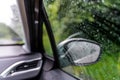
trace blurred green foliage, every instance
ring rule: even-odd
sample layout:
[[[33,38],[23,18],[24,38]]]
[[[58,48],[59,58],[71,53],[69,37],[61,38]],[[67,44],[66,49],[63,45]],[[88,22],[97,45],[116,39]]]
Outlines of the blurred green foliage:
[[[53,57],[53,53],[52,50],[49,39],[45,26],[44,24],[43,32],[44,36],[43,37],[43,44],[47,55],[50,55],[48,56]]]
[[[16,44],[20,44],[23,43],[22,39],[20,38],[18,34],[14,31],[13,31],[11,27],[6,25],[7,24],[1,23],[0,24],[0,41],[1,39],[3,43],[1,43],[0,44],[11,44],[12,41],[13,44],[14,40]],[[3,41],[4,41],[5,42],[3,42]],[[7,42],[6,43],[6,41],[7,41]],[[10,43],[9,43],[9,42],[10,42]]]
[[[0,23],[0,38],[1,38],[5,39],[3,38],[11,39],[13,36],[17,36],[16,33],[15,33],[9,28],[10,27],[4,24],[5,23]],[[10,34],[12,35],[9,35]]]
[[[53,30],[56,41],[57,44],[62,41],[69,37],[71,35],[78,32],[81,33],[76,37],[80,37],[90,39],[95,41],[101,44],[102,48],[102,54],[99,62],[96,63],[92,65],[81,67],[72,66],[74,71],[74,72],[71,73],[79,77],[83,78],[83,80],[120,80],[120,21],[120,8],[119,10],[120,4],[120,0],[44,0],[44,2]]]

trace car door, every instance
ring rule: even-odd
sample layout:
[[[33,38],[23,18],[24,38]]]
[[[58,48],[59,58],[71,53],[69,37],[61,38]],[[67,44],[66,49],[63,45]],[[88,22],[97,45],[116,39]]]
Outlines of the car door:
[[[40,73],[43,62],[42,52],[44,52],[42,48],[43,48],[40,39],[41,41],[41,37],[37,38],[36,36],[38,36],[36,30],[38,27],[39,26],[35,23],[35,19],[32,17],[34,17],[38,14],[36,13],[34,13],[35,8],[36,7],[32,5],[36,5],[35,0],[5,0],[2,2],[0,2],[0,8],[1,12],[0,14],[2,19],[0,19],[0,57],[0,80],[24,80],[28,79],[28,80],[32,79],[38,75]],[[40,40],[39,41],[39,42],[36,41]],[[37,80],[36,78],[35,80]]]

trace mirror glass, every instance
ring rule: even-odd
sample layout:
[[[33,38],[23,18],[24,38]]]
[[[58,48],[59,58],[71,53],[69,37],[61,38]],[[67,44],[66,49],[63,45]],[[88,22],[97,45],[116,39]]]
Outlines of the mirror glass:
[[[62,65],[65,64],[74,64],[75,65],[86,64],[95,62],[98,58],[100,54],[100,46],[98,44],[90,42],[84,41],[71,41],[69,42],[62,47],[61,48],[59,54],[60,52],[60,58],[63,62],[64,60],[64,63],[62,62],[61,61]]]

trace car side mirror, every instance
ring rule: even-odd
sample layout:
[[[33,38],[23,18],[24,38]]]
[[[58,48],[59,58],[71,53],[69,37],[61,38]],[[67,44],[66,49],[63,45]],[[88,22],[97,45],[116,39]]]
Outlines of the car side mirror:
[[[81,65],[93,63],[97,61],[100,55],[101,49],[100,45],[97,43],[93,41],[85,39],[79,38],[70,38],[72,39],[67,39],[59,44],[58,46],[59,58],[61,66],[65,66],[73,64],[71,65]]]

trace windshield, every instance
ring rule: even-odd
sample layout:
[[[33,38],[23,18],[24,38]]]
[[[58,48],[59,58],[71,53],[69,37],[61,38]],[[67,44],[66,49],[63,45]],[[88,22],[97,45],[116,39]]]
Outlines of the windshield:
[[[20,17],[19,11],[16,0],[2,0],[0,3],[0,45],[11,44],[19,44],[23,43],[23,38],[22,23]]]

